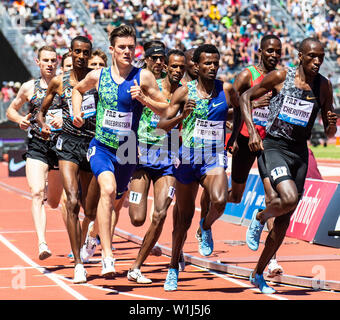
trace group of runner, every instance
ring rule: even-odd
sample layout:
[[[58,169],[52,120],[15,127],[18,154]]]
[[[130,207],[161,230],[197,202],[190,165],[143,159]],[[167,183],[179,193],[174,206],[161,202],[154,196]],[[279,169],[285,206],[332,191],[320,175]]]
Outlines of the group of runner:
[[[80,35],[73,39],[68,54],[63,57],[61,74],[56,77],[57,57],[54,47],[44,46],[39,50],[36,62],[41,69],[41,77],[24,83],[8,109],[8,118],[18,123],[21,129],[29,131],[26,158],[26,175],[32,195],[32,213],[38,238],[39,259],[47,259],[51,254],[45,239],[46,219],[44,200],[55,209],[60,203],[74,258],[74,283],[86,283],[87,274],[84,264],[94,254],[96,246],[100,241],[102,252],[102,276],[113,277],[115,270],[115,261],[112,250],[112,239],[123,203],[128,200],[130,221],[136,227],[145,223],[148,210],[147,199],[151,182],[153,183],[154,199],[150,223],[137,256],[127,272],[128,280],[146,284],[153,282],[141,273],[141,267],[160,237],[170,204],[174,200],[171,262],[164,285],[166,291],[177,290],[179,272],[185,268],[183,248],[195,210],[195,202],[199,186],[203,188],[201,217],[196,235],[200,255],[210,256],[214,248],[212,225],[223,214],[227,202],[240,203],[250,170],[256,158],[266,197],[266,208],[262,211],[255,211],[246,235],[247,244],[251,250],[258,250],[261,232],[266,221],[269,230],[264,249],[249,280],[265,294],[275,291],[265,283],[263,272],[268,264],[270,275],[284,272],[274,258],[288,228],[290,217],[302,195],[308,164],[307,139],[320,109],[327,137],[335,135],[337,118],[332,105],[332,85],[318,72],[324,57],[324,48],[317,39],[308,38],[301,42],[299,49],[299,67],[276,70],[281,54],[281,40],[273,35],[265,35],[260,42],[258,64],[248,67],[237,76],[233,85],[216,79],[221,55],[215,45],[205,44],[184,52],[176,49],[168,50],[161,41],[150,41],[144,45],[144,65],[137,68],[134,63],[136,42],[135,29],[128,25],[121,25],[110,32],[110,52],[113,66],[107,67],[106,56],[100,51],[92,51],[92,42]],[[227,149],[232,151],[231,188],[228,188],[227,167]],[[230,139],[226,142],[226,123],[233,118],[233,129]],[[31,108],[27,115],[21,116],[18,111],[27,101]],[[79,218],[80,206],[84,211],[85,217],[81,225]]]

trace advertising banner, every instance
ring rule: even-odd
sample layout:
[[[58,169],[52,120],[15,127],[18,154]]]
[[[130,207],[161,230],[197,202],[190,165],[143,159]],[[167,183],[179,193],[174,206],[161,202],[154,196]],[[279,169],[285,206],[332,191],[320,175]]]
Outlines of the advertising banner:
[[[329,204],[337,188],[338,184],[334,182],[329,182],[320,180],[306,179],[305,185],[304,190],[305,188],[304,194],[292,216],[286,235],[287,236],[307,241],[311,241],[313,240],[320,223]]]
[[[27,151],[24,149],[20,150],[9,150],[8,153],[8,173],[10,177],[24,176],[26,175],[25,171],[25,167],[26,163],[22,156]]]

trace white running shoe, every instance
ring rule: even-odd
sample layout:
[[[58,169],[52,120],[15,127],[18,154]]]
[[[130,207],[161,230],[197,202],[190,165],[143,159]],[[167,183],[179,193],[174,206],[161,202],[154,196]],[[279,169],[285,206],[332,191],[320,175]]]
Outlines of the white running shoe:
[[[97,241],[96,238],[92,237],[89,235],[88,235],[85,242],[80,251],[80,255],[83,262],[88,262],[91,257],[93,256],[96,250],[97,245]]]
[[[278,264],[276,259],[271,259],[269,264],[268,267],[268,277],[274,277],[283,273],[283,267]]]
[[[115,260],[114,258],[109,256],[110,257],[103,258],[102,261],[102,273],[101,271],[102,276],[109,277],[113,277],[116,271],[114,266]]]
[[[74,276],[73,283],[75,284],[86,283],[87,281],[87,273],[83,265],[84,264],[78,264],[76,265],[74,271]]]
[[[46,259],[52,255],[52,254],[48,247],[46,243],[43,242],[39,244],[39,259],[42,260]]]
[[[128,280],[133,281],[140,284],[148,284],[152,283],[152,280],[147,278],[141,273],[140,269],[132,269],[134,270],[129,270],[127,276]]]

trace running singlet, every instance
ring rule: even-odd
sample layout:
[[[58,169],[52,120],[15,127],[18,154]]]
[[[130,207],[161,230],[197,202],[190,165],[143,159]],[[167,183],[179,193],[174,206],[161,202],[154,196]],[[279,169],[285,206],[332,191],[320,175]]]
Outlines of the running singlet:
[[[270,112],[266,129],[267,135],[283,138],[289,141],[299,143],[305,143],[310,137],[312,128],[320,108],[316,94],[311,90],[303,90],[295,87],[295,77],[297,68],[288,68],[287,76],[284,82],[283,87],[275,97],[271,99],[269,107]],[[315,80],[316,86],[314,87],[319,88],[319,83],[320,75],[318,75]]]
[[[85,122],[83,126],[79,128],[73,125],[73,119],[72,96],[72,87],[70,83],[70,70],[64,74],[63,79],[63,89],[61,97],[61,102],[63,118],[63,124],[62,131],[73,136],[79,136],[86,137],[90,139],[94,137],[95,132],[96,110],[96,105],[98,101],[98,95],[96,90],[92,89],[86,92],[83,96],[83,101],[81,107],[81,109],[84,113],[83,119],[84,117]]]
[[[196,105],[191,114],[182,121],[182,142],[184,147],[191,148],[204,148],[204,146],[209,145],[216,147],[224,147],[226,132],[226,123],[228,111],[228,106],[223,88],[223,82],[215,79],[215,87],[217,96],[211,99],[200,99],[197,94],[196,80],[187,83],[188,91],[188,99],[192,99],[196,101]]]
[[[163,140],[166,135],[159,132],[157,132],[157,126],[160,119],[160,116],[156,114],[148,107],[144,107],[141,117],[138,130],[138,141],[144,144],[149,144],[159,146],[163,146]],[[162,91],[162,79],[156,79],[157,83],[159,87],[160,91]],[[171,134],[169,130],[168,139],[170,139]],[[178,126],[174,127],[178,129]],[[179,87],[182,85],[180,83]]]
[[[264,108],[256,108],[252,110],[253,122],[261,138],[264,139],[266,133],[265,129],[269,112],[268,106]],[[264,76],[254,65],[247,68],[246,68],[251,74],[251,87],[252,87],[260,83],[264,77]],[[249,137],[248,129],[247,128],[245,122],[243,122],[242,127],[240,133],[241,134],[246,137]]]
[[[134,81],[136,78],[138,85],[140,82],[140,75],[141,69],[133,67],[133,68],[127,78],[121,84],[117,84],[113,79],[111,73],[111,67],[102,69],[99,82],[98,91],[99,99],[97,107],[96,134],[94,138],[109,147],[116,149],[124,142],[124,138],[129,136],[132,133],[137,134],[139,122],[143,108],[143,105],[137,100],[131,98],[130,88],[134,85]]]
[[[43,101],[45,97],[47,89],[42,88],[40,84],[41,78],[34,80],[34,93],[32,97],[29,102],[29,111],[32,115],[30,122],[30,127],[28,137],[34,136],[42,139],[40,132],[40,128],[36,121],[36,117],[41,107]],[[53,98],[52,104],[48,111],[46,115],[46,124],[50,126],[51,130],[51,135],[50,137],[53,141],[59,133],[60,133],[61,129],[56,129],[51,126],[50,123],[53,117],[53,116],[62,117],[62,110],[60,106],[60,99],[59,95],[55,95],[54,100]]]

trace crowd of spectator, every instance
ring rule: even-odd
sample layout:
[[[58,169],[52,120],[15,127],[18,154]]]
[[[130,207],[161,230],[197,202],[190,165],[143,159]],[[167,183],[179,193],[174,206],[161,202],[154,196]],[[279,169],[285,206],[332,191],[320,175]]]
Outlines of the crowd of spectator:
[[[296,46],[296,40],[291,38],[285,21],[276,21],[271,14],[271,0],[78,0],[83,2],[89,11],[92,23],[100,23],[109,32],[115,27],[123,23],[133,24],[137,32],[138,44],[136,50],[136,59],[143,58],[143,43],[151,39],[162,40],[168,48],[177,48],[186,50],[203,43],[212,43],[219,48],[221,55],[220,77],[227,81],[232,81],[239,70],[245,66],[256,62],[259,39],[268,32],[278,35],[283,42],[282,66],[297,65]],[[93,40],[89,31],[73,12],[72,7],[68,0],[6,0],[9,14],[14,15],[23,15],[27,26],[32,30],[24,36],[26,41],[34,50],[45,44],[51,44],[55,46],[60,57],[66,52],[72,38],[78,35],[84,35]],[[324,42],[332,57],[338,60],[340,67],[339,10],[339,0],[280,0],[281,5],[300,23],[306,28],[306,36],[316,35]]]

